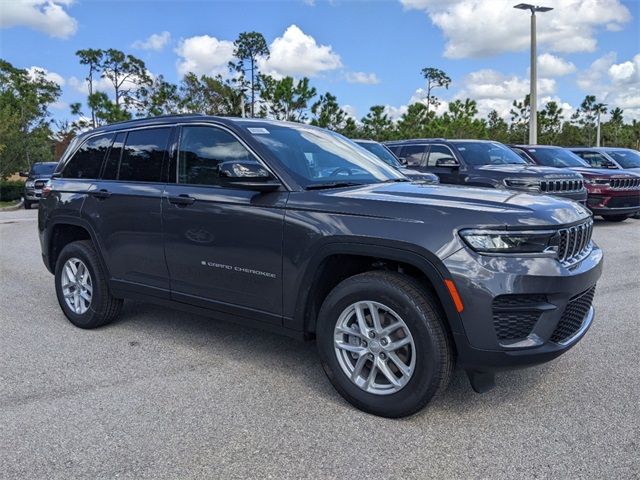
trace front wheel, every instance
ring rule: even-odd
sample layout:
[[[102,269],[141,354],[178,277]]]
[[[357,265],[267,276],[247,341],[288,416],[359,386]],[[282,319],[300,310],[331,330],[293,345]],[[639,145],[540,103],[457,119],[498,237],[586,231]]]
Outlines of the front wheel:
[[[323,368],[335,388],[345,399],[358,408],[372,414],[393,418],[408,416],[420,410],[441,390],[448,384],[453,368],[453,353],[444,325],[444,318],[437,303],[430,293],[413,278],[393,272],[378,271],[364,273],[348,278],[335,287],[325,300],[318,315],[317,344]]]
[[[29,201],[25,199],[24,202],[24,208],[28,210],[29,209],[31,209],[32,203]]]
[[[627,219],[629,215],[602,215],[603,219],[610,222],[621,222]]]

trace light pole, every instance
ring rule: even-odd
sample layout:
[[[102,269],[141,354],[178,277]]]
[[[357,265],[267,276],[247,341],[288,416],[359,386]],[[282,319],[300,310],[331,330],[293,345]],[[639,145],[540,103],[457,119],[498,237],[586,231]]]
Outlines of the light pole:
[[[531,11],[531,39],[530,94],[529,144],[533,145],[537,145],[537,52],[536,29],[536,12],[547,12],[554,9],[550,7],[537,6],[529,4],[522,3],[514,6],[514,8]]]

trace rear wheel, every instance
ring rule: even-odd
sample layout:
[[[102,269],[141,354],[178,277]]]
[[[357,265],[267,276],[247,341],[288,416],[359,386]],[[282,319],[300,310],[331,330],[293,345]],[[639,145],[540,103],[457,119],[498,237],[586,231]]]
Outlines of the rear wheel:
[[[24,202],[24,208],[27,209],[31,209],[32,203],[29,201],[25,199]]]
[[[610,222],[621,222],[627,219],[629,215],[602,215],[603,219]]]
[[[55,284],[57,297],[60,305],[67,318],[75,325],[81,328],[95,328],[111,322],[118,316],[122,308],[123,300],[113,297],[108,288],[107,278],[92,243],[88,241],[76,241],[65,246],[57,259],[55,273]]]
[[[444,319],[434,298],[412,278],[393,272],[367,272],[350,278],[340,283],[327,297],[323,304],[318,317],[317,344],[323,368],[334,386],[342,396],[356,407],[369,413],[392,418],[411,415],[424,407],[436,393],[447,386],[453,367],[453,355],[443,323]]]

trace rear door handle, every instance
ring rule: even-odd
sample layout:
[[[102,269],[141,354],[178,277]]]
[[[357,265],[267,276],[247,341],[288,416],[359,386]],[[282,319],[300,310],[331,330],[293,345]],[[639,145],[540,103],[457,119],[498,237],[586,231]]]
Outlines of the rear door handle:
[[[105,199],[110,197],[112,193],[105,189],[100,189],[102,190],[95,191],[90,194],[96,198],[101,199]]]
[[[169,196],[168,199],[169,203],[171,203],[180,206],[184,206],[193,204],[195,202],[195,198],[190,196],[186,194],[180,194],[182,195],[174,196]]]

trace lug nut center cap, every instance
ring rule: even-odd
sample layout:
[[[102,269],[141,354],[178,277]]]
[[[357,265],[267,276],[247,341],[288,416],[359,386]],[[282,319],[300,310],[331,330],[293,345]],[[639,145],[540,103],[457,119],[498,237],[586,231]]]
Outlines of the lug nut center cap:
[[[379,341],[375,340],[371,340],[369,343],[369,349],[371,352],[376,354],[380,352],[382,349],[380,345]]]

